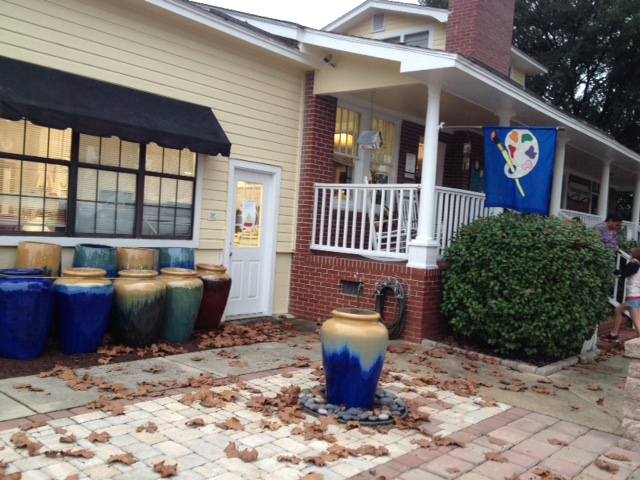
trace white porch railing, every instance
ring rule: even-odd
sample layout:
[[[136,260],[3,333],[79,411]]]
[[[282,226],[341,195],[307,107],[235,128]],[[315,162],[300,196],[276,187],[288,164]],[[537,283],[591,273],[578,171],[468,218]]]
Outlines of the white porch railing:
[[[380,260],[403,261],[408,259],[407,246],[417,231],[419,196],[420,185],[415,184],[316,184],[314,195],[314,215],[312,229],[311,249],[339,253],[360,255]],[[485,197],[483,193],[440,187],[436,187],[436,199],[434,207],[434,237],[439,241],[439,256],[449,246],[459,227],[489,215],[489,210],[484,205]],[[591,228],[602,221],[603,217],[569,210],[559,210],[558,217],[566,219],[578,219]],[[638,226],[630,222],[623,222],[621,235],[635,239]]]
[[[583,213],[564,209],[558,211],[558,217],[569,220],[574,220],[578,219],[591,228],[604,221],[605,217],[601,216]],[[619,235],[630,240],[638,240],[638,225],[628,221],[623,221],[622,224]]]
[[[442,187],[436,187],[436,192],[435,237],[439,242],[440,247],[439,254],[442,257],[444,249],[450,246],[453,238],[459,227],[475,221],[476,219],[489,216],[489,209],[484,207],[485,195],[481,193]]]
[[[390,260],[407,260],[407,245],[414,234],[417,226],[418,184],[381,185],[377,184],[316,184],[314,196],[314,212],[311,249],[340,253],[355,254]]]
[[[408,259],[407,247],[417,230],[419,195],[419,184],[316,184],[315,189],[311,249],[359,255],[382,260],[403,261]],[[454,189],[437,187],[436,192],[434,236],[440,241],[440,255],[446,246],[450,245],[453,236],[459,227],[476,219],[488,215],[488,210],[484,208],[484,194]]]

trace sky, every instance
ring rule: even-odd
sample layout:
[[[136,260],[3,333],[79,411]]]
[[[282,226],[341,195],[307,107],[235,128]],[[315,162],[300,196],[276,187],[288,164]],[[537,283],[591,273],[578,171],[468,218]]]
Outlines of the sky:
[[[366,1],[364,0],[237,0],[198,0],[199,2],[221,7],[281,20],[291,21],[311,28],[320,29]],[[418,4],[418,0],[399,0],[403,3]]]

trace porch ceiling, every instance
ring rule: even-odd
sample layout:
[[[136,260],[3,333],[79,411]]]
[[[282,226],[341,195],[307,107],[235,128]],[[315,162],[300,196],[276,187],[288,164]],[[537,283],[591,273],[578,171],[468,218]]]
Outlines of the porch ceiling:
[[[590,125],[547,104],[538,97],[517,84],[498,77],[468,60],[460,57],[455,68],[434,69],[404,73],[423,82],[413,85],[401,85],[374,89],[374,109],[402,115],[424,124],[428,100],[428,83],[441,83],[443,93],[441,98],[440,119],[447,126],[498,125],[498,113],[511,113],[513,125],[546,126],[563,127],[567,142],[566,157],[567,167],[588,173],[590,177],[599,179],[602,161],[612,160],[612,172],[619,171],[611,180],[611,185],[626,190],[634,190],[635,173],[640,166],[640,155],[619,144],[610,136]],[[348,97],[356,99],[366,105],[371,105],[371,89],[347,92]]]

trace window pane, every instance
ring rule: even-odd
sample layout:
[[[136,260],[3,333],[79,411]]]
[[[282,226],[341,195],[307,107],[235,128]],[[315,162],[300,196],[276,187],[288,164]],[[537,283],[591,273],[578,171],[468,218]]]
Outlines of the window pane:
[[[49,129],[49,149],[48,158],[65,160],[70,161],[71,157],[71,142],[72,140],[71,129],[61,130],[53,129]]]
[[[39,126],[26,121],[26,138],[24,146],[24,155],[63,160],[70,160],[71,148],[71,130],[57,130]]]
[[[426,31],[417,33],[405,35],[405,39],[404,43],[407,45],[428,48],[429,46],[429,31]]]
[[[358,157],[358,146],[357,141],[360,131],[360,113],[342,108],[338,107],[336,113],[336,122],[334,138],[334,153],[352,157]]]
[[[173,149],[164,149],[163,173],[174,175],[179,174],[180,158],[180,151]]]
[[[395,125],[391,122],[378,118],[374,118],[373,123],[373,131],[381,131],[383,142],[382,148],[378,150],[371,150],[371,171],[372,183],[388,183],[389,178],[394,161],[393,160],[395,132]]]
[[[116,137],[111,137],[109,138],[101,138],[100,165],[115,167],[120,167],[120,139]]]
[[[119,167],[133,169],[137,169],[139,164],[139,144],[123,141],[116,137],[104,138],[86,135],[80,135],[79,156],[79,162],[112,167]]]
[[[118,234],[130,236],[134,234],[135,222],[136,175],[120,172],[103,171],[79,168],[78,209],[76,215],[76,231],[86,233]]]
[[[123,141],[122,140],[121,149],[121,167],[131,169],[139,169],[139,164],[140,148],[139,144]]]
[[[100,138],[81,134],[79,144],[79,162],[84,163],[95,164],[95,165],[99,164],[100,156]]]
[[[25,121],[13,121],[2,119],[0,119],[0,151],[15,154],[23,154],[24,142]]]
[[[163,153],[163,148],[153,143],[147,144],[146,153],[146,170],[152,172],[162,173]]]
[[[186,237],[191,235],[192,229],[194,182],[147,176],[145,180],[145,201],[143,217],[143,236],[153,236],[157,235]]]
[[[185,149],[180,152],[180,170],[179,175],[186,176],[195,177],[196,163],[196,154],[192,152],[187,149]]]

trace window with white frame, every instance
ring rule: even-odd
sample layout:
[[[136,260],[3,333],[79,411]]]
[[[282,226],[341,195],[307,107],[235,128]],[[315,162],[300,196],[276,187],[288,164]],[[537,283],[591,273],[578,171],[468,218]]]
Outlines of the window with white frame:
[[[412,33],[406,33],[383,39],[385,42],[403,44],[410,46],[414,46],[418,47],[429,48],[430,46],[431,34],[430,30],[425,30]]]
[[[374,131],[380,131],[382,135],[383,144],[381,149],[375,150],[371,150],[370,171],[371,183],[384,184],[388,183],[391,176],[394,165],[395,137],[395,124],[390,121],[374,117],[372,123]]]
[[[178,150],[161,147],[153,143],[141,144],[124,141],[116,137],[104,138],[80,134],[69,129],[59,130],[37,126],[27,121],[11,121],[0,118],[0,235],[39,235],[84,237],[192,239],[195,189],[196,154],[188,150]]]
[[[360,132],[360,128],[361,116],[359,112],[340,107],[338,107],[336,113],[336,119],[334,139],[334,179],[335,183],[352,183],[355,160],[359,158],[359,152],[358,139]]]

